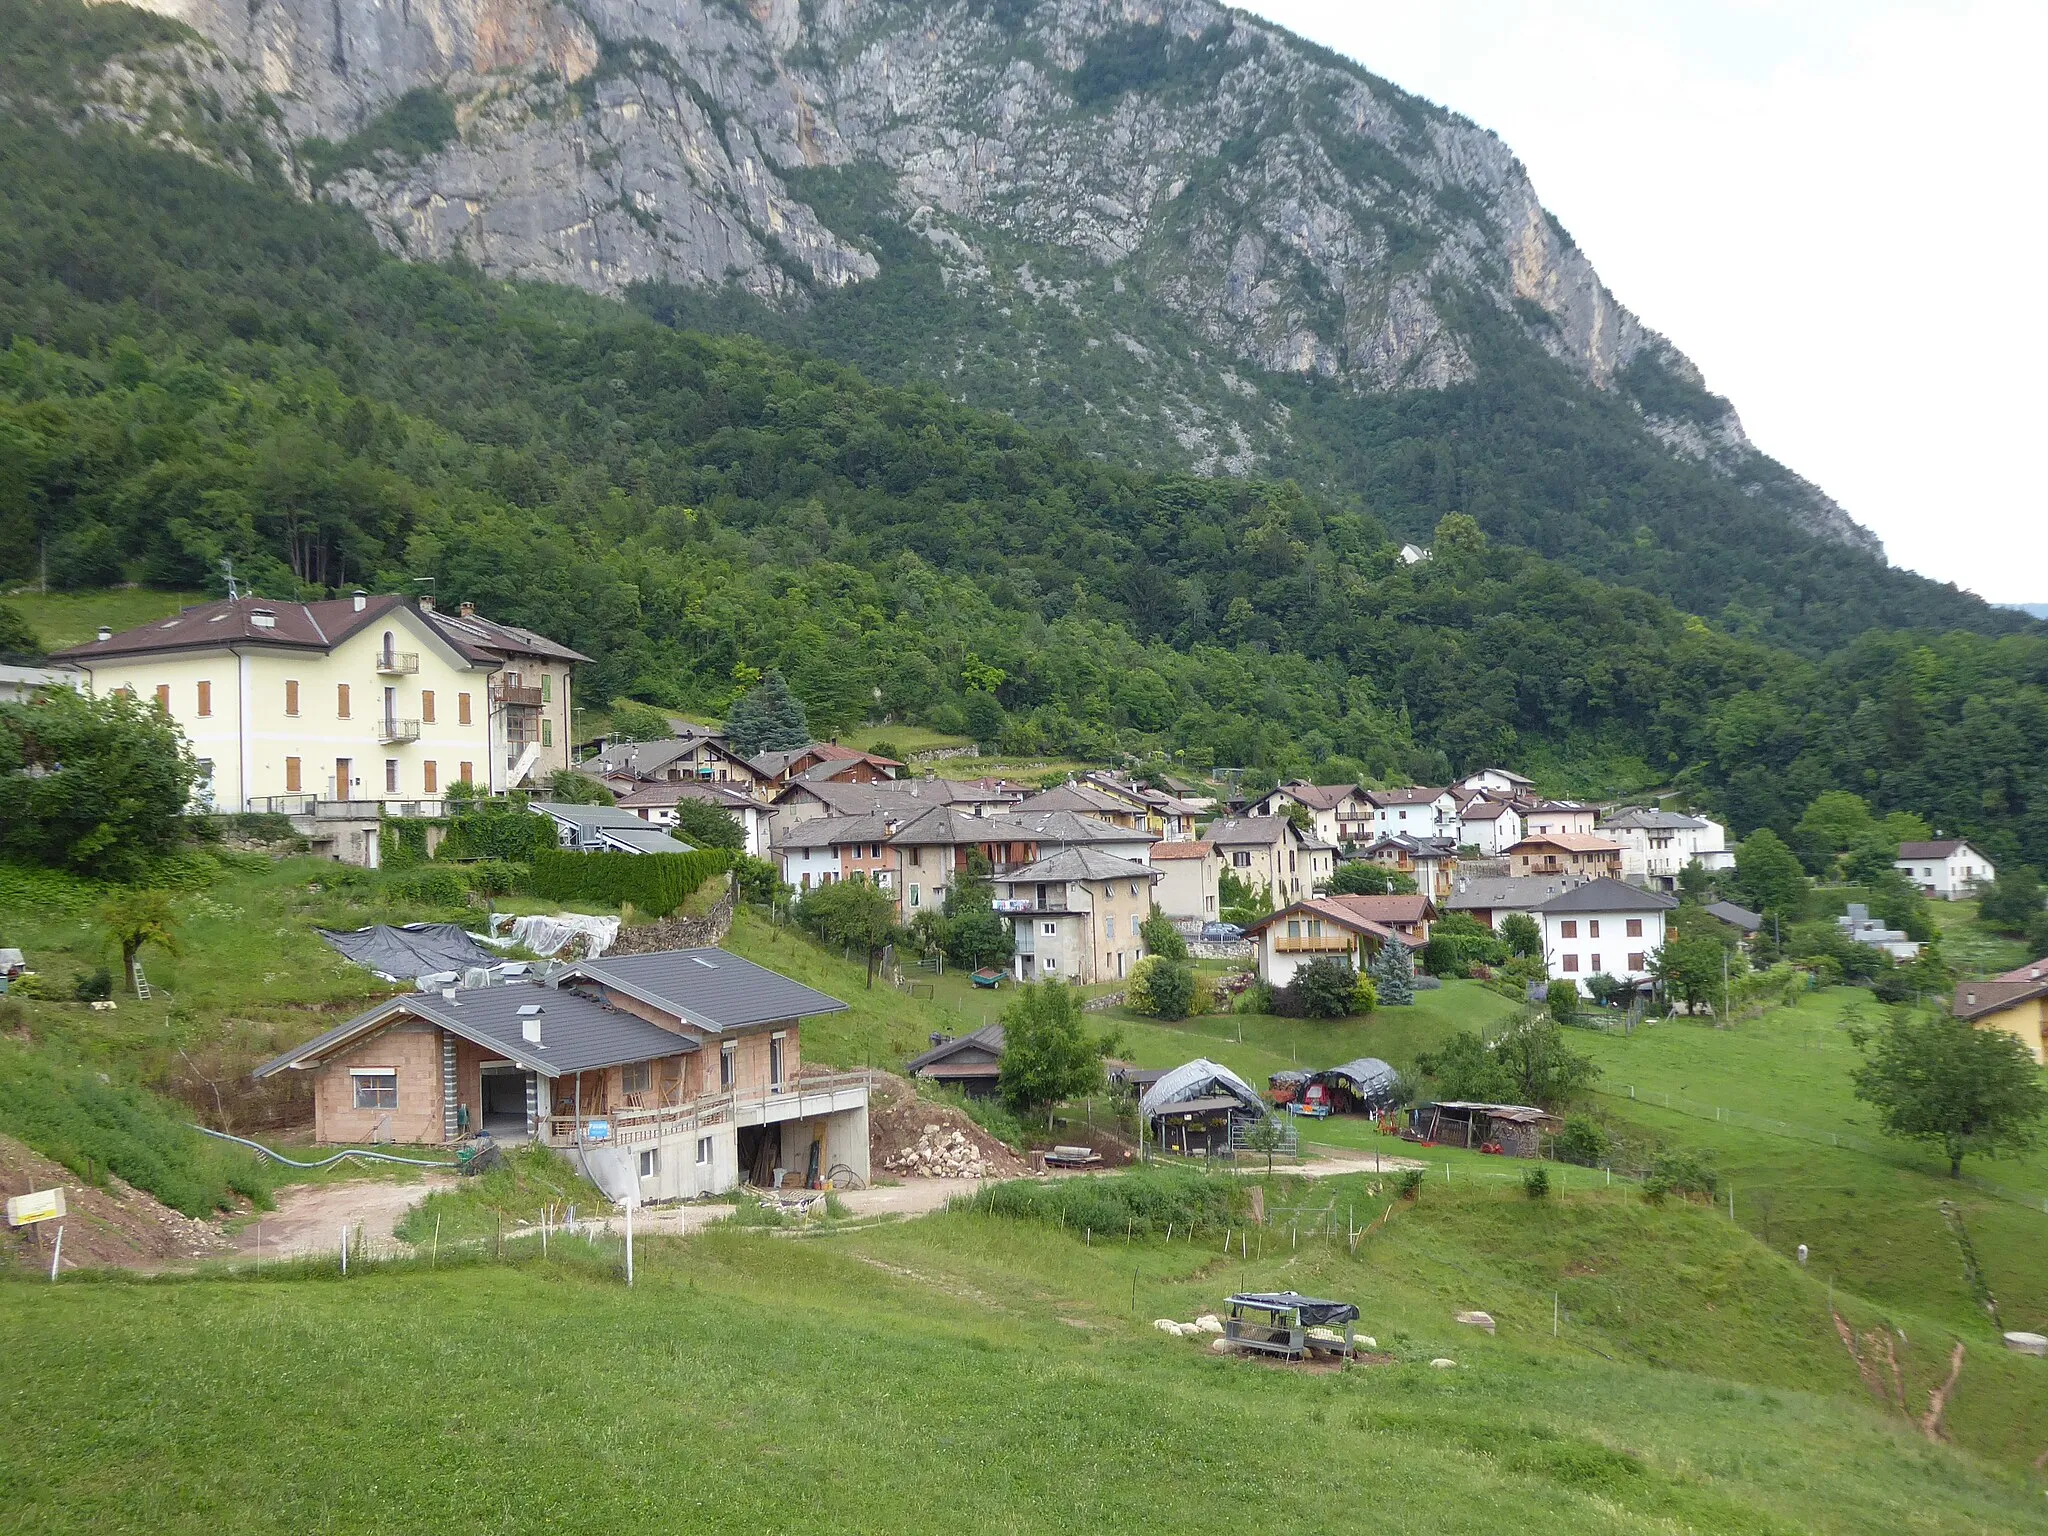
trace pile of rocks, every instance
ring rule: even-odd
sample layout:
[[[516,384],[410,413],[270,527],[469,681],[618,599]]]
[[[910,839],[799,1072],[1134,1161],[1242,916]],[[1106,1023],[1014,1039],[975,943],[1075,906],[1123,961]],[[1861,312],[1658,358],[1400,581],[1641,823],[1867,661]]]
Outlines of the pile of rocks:
[[[889,1171],[931,1177],[984,1178],[995,1176],[999,1171],[985,1152],[964,1131],[934,1123],[926,1123],[916,1143],[886,1158],[882,1166]]]

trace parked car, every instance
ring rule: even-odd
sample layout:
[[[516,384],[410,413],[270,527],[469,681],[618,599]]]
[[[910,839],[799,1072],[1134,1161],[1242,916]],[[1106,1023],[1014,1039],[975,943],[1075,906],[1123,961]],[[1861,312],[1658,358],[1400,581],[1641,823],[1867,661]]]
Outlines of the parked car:
[[[1204,923],[1201,932],[1201,941],[1206,942],[1237,942],[1244,938],[1244,930],[1237,925],[1218,921]]]

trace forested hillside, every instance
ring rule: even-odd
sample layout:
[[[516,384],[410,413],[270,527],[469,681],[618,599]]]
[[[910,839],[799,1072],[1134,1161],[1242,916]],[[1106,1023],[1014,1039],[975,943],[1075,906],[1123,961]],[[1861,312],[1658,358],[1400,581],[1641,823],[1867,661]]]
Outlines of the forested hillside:
[[[1621,776],[1689,779],[1721,800],[1739,827],[1790,823],[1819,789],[1843,786],[2036,860],[2048,858],[2048,638],[1872,634],[1817,662],[1728,634],[1641,592],[1597,583],[1452,518],[1428,564],[1402,566],[1370,505],[1272,484],[1131,471],[920,388],[877,387],[845,367],[753,341],[683,333],[606,299],[390,258],[356,217],[96,126],[68,133],[18,105],[0,143],[0,579],[30,578],[45,550],[52,584],[206,585],[224,556],[268,594],[437,580],[439,595],[554,634],[599,658],[586,691],[717,711],[751,669],[781,665],[823,728],[886,714],[958,728],[974,688],[992,684],[1002,709],[987,725],[1018,751],[1185,753],[1193,760],[1337,777],[1433,777],[1495,759],[1553,765],[1559,782],[1599,787]],[[13,57],[0,61],[0,95],[25,96]]]

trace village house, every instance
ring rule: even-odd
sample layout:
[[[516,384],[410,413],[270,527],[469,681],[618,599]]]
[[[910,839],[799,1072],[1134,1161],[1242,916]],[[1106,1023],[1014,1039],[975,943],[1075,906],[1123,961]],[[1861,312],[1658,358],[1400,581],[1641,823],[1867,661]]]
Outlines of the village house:
[[[174,617],[65,649],[51,661],[78,670],[91,693],[125,692],[154,704],[178,725],[200,765],[197,804],[218,811],[287,813],[319,853],[368,866],[378,862],[378,816],[436,814],[449,785],[462,782],[489,794],[538,782],[569,763],[572,669],[589,658],[529,631],[485,620],[466,604],[450,615],[426,600],[358,592],[349,598],[307,603],[244,597],[189,606]]]
[[[1979,1027],[1999,1030],[2020,1040],[2037,1064],[2048,1064],[2048,960],[2039,960],[1986,980],[1964,981],[1956,986],[1951,1006],[1954,1016]]]
[[[1965,840],[1953,839],[1901,843],[1894,866],[1926,896],[1949,901],[1971,899],[1981,887],[1997,880],[1996,867]]]
[[[1551,978],[1581,981],[1602,973],[1633,985],[1650,980],[1649,959],[1664,943],[1666,914],[1678,904],[1673,897],[1646,891],[1613,878],[1602,877],[1577,886],[1543,904],[1535,914],[1542,930],[1545,962]]]
[[[1152,913],[1152,889],[1160,874],[1148,866],[1112,856],[1093,848],[1068,848],[997,878],[996,910],[1011,919],[1015,941],[1014,972],[1019,981],[1064,980],[1085,985],[1123,979],[1145,953],[1140,926]]]
[[[974,816],[994,815],[1009,809],[1015,801],[1001,790],[981,784],[933,778],[921,778],[872,783],[857,783],[800,779],[778,789],[769,800],[772,843],[776,829],[819,817],[867,814],[891,808],[906,817],[934,806],[944,806]]]
[[[1004,1027],[999,1021],[965,1036],[950,1038],[933,1035],[931,1048],[910,1060],[904,1074],[976,1098],[992,1097],[998,1091],[1001,1059],[1006,1039]]]
[[[730,784],[685,781],[643,784],[619,795],[617,805],[620,810],[628,811],[655,827],[667,829],[678,825],[677,805],[687,801],[710,806],[733,817],[744,837],[743,852],[751,858],[768,857],[768,829],[772,811],[755,797]]]
[[[1451,890],[1437,903],[1442,911],[1460,913],[1497,930],[1509,914],[1519,912],[1533,916],[1548,902],[1586,882],[1586,878],[1554,875],[1535,877],[1486,876],[1460,873],[1454,881]]]
[[[1523,836],[1557,834],[1596,835],[1600,816],[1598,808],[1590,805],[1549,800],[1538,797],[1523,797],[1514,802],[1522,820]]]
[[[721,785],[755,794],[762,785],[761,775],[730,747],[724,733],[693,725],[683,725],[670,737],[641,742],[613,742],[576,765],[578,770],[597,779],[617,795],[626,795],[645,785],[690,782]]]
[[[1456,837],[1458,826],[1458,797],[1447,789],[1411,787],[1386,790],[1369,790],[1364,792],[1374,809],[1373,836],[1404,835],[1417,838]]]
[[[1214,844],[1205,840],[1185,841],[1166,840],[1152,846],[1149,861],[1159,875],[1153,898],[1163,914],[1183,926],[1218,921],[1221,861]]]
[[[530,801],[527,809],[553,822],[559,846],[566,851],[589,853],[612,852],[634,854],[691,852],[692,845],[676,839],[629,810],[576,803]]]
[[[1363,789],[1351,784],[1326,786],[1297,781],[1281,786],[1246,809],[1249,815],[1284,815],[1289,805],[1299,806],[1310,815],[1315,839],[1337,848],[1369,841],[1375,828],[1375,808]]]
[[[1529,778],[1498,767],[1479,770],[1459,781],[1457,788],[1469,792],[1483,793],[1496,798],[1514,798],[1534,794],[1535,782]]]
[[[1226,868],[1237,878],[1255,887],[1265,887],[1273,901],[1281,904],[1300,899],[1327,884],[1335,869],[1335,849],[1303,833],[1285,816],[1251,816],[1213,821],[1204,832],[1204,839],[1215,847]]]
[[[25,702],[41,694],[60,688],[78,690],[85,685],[84,673],[69,667],[27,666],[0,662],[0,704]]]
[[[1049,812],[1067,812],[1112,825],[1135,830],[1149,830],[1150,809],[1123,795],[1111,793],[1088,783],[1069,783],[1048,789],[1026,798],[1012,808],[1012,813]]]
[[[831,743],[813,742],[799,749],[761,753],[748,761],[760,778],[763,793],[771,797],[776,789],[798,781],[879,784],[891,783],[902,775],[905,765],[895,760]]]
[[[1285,987],[1303,966],[1323,958],[1343,959],[1362,972],[1386,942],[1405,942],[1392,928],[1363,915],[1344,897],[1319,896],[1292,903],[1245,926],[1245,933],[1257,946],[1259,978],[1275,987]]]
[[[1407,875],[1416,882],[1418,890],[1440,902],[1450,892],[1459,864],[1456,841],[1444,838],[1420,838],[1404,835],[1388,835],[1374,838],[1357,851],[1356,857],[1369,861],[1382,868]]]
[[[380,1003],[256,1069],[259,1080],[292,1070],[312,1076],[317,1141],[448,1145],[476,1132],[559,1148],[613,1199],[671,1199],[723,1192],[742,1182],[819,1184],[837,1167],[868,1176],[867,1074],[813,1072],[802,1065],[801,1020],[843,1010],[845,1004],[719,949],[689,949],[577,962],[546,981],[410,994]]]
[[[1336,904],[1348,912],[1389,929],[1406,941],[1410,949],[1419,949],[1428,942],[1431,926],[1439,910],[1427,894],[1371,894],[1332,895],[1322,899]]]
[[[1480,857],[1500,857],[1523,837],[1523,819],[1515,806],[1504,800],[1495,800],[1482,795],[1474,795],[1459,808],[1456,838],[1461,847],[1477,848]]]
[[[1202,807],[1175,794],[1153,788],[1145,784],[1117,779],[1108,773],[1092,772],[1084,775],[1082,783],[1126,801],[1145,815],[1147,827],[1169,841],[1193,838]]]
[[[1546,834],[1524,838],[1507,849],[1509,875],[1516,877],[1535,877],[1561,875],[1587,879],[1607,878],[1619,880],[1622,873],[1621,849],[1618,845],[1601,838],[1572,834]]]
[[[1653,808],[1629,807],[1616,811],[1599,823],[1598,836],[1619,846],[1622,852],[1622,879],[1666,892],[1677,890],[1679,874],[1694,861],[1711,872],[1733,868],[1733,854],[1725,848],[1724,827],[1710,819]]]

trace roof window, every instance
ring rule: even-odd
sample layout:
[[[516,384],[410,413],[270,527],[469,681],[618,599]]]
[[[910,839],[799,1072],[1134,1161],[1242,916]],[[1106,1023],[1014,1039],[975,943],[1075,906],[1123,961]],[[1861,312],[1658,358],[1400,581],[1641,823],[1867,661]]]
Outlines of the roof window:
[[[274,611],[263,609],[256,609],[251,612],[250,620],[253,627],[260,629],[274,629],[276,625],[276,615]]]

